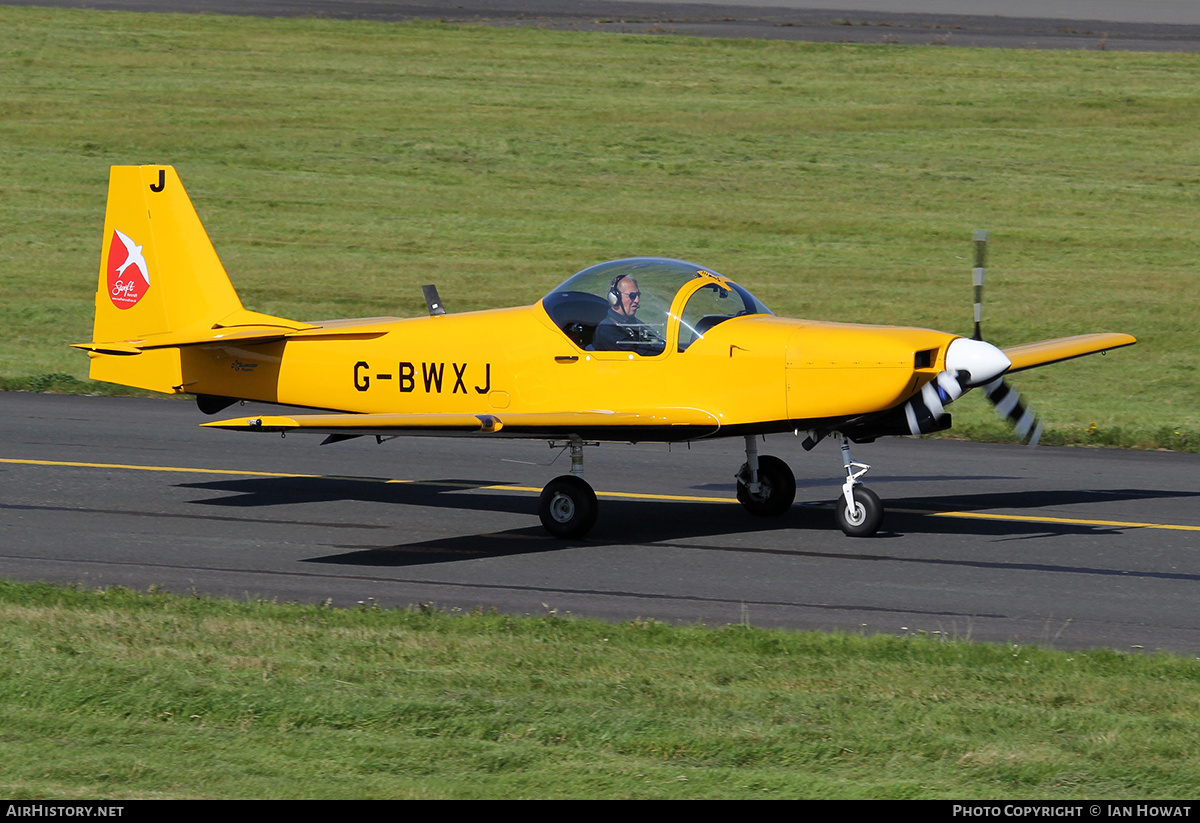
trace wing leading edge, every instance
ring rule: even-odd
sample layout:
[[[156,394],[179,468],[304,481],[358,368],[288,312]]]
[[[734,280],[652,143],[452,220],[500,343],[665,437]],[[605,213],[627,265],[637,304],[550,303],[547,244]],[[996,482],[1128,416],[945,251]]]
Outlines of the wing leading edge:
[[[1010,374],[1079,357],[1132,345],[1138,341],[1132,335],[1119,333],[1094,333],[1019,345],[1002,350],[1012,363],[1006,374]]]
[[[600,410],[552,413],[523,413],[349,414],[278,415],[232,419],[201,424],[205,427],[254,432],[300,432],[341,436],[377,435],[382,436],[407,435],[494,435],[502,437],[535,439],[574,436],[597,439],[638,440],[677,440],[714,436],[722,426],[715,415],[700,409],[686,408],[662,408],[643,411],[617,411]]]

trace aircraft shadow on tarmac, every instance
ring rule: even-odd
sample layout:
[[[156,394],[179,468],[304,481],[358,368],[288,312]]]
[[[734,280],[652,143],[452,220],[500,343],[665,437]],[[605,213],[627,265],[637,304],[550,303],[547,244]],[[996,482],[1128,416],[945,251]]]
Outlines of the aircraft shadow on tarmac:
[[[752,518],[738,505],[721,503],[602,498],[598,524],[585,539],[561,540],[547,535],[540,526],[454,536],[425,541],[336,546],[338,553],[310,558],[305,562],[375,567],[404,567],[609,545],[675,544],[688,539],[778,531],[829,532],[845,548],[838,552],[806,550],[818,547],[811,540],[800,540],[788,548],[705,545],[690,547],[701,550],[886,559],[877,551],[891,539],[917,535],[1017,540],[1072,535],[1121,535],[1127,528],[1094,524],[1003,520],[935,515],[956,512],[1002,512],[1011,516],[1044,516],[1049,508],[1061,517],[1062,507],[1139,500],[1197,497],[1200,493],[1136,489],[1113,490],[1051,490],[923,496],[885,499],[887,514],[882,531],[869,540],[852,540],[837,533],[831,501],[799,502],[780,518]],[[223,497],[193,501],[198,505],[243,509],[258,509],[344,501],[446,509],[449,524],[455,510],[533,514],[537,506],[533,493],[491,489],[483,495],[462,492],[512,484],[489,480],[457,480],[390,482],[376,478],[326,477],[287,477],[283,478],[243,478],[183,484],[179,487],[230,493]],[[331,527],[357,525],[330,522]]]

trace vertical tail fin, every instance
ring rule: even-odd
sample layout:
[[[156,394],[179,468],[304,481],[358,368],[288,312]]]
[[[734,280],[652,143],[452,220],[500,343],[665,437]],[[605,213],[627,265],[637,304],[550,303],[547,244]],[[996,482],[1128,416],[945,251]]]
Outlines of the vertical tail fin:
[[[213,323],[243,308],[173,166],[116,166],[111,169],[93,335],[95,341],[128,341]]]
[[[277,320],[245,311],[173,167],[167,166],[115,166],[111,169],[98,285],[95,297],[93,343],[75,345],[89,351],[91,379],[165,392],[185,392],[183,356],[178,344],[211,336],[215,326]]]

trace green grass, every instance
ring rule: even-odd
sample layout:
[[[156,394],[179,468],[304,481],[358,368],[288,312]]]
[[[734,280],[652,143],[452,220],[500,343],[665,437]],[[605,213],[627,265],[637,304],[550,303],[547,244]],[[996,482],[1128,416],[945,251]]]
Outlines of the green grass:
[[[6,168],[0,187],[0,387],[35,388],[38,381],[77,390],[54,374],[84,379],[87,358],[65,344],[88,339],[109,164],[154,162],[176,164],[247,307],[300,319],[422,313],[421,283],[436,282],[451,311],[531,303],[574,271],[610,257],[657,253],[700,261],[746,284],[779,314],[970,330],[972,230],[992,231],[985,331],[1001,345],[1095,330],[1128,331],[1142,340],[1136,348],[1013,377],[1049,421],[1047,441],[1198,449],[1200,416],[1194,272],[1200,252],[1200,55],[866,46],[550,32],[518,29],[0,8],[0,138]],[[957,406],[958,431],[980,439],[1004,436],[980,397]]]
[[[798,633],[742,627],[673,627],[647,620],[614,625],[556,615],[445,614],[432,609],[344,610],[0,582],[0,795],[9,799],[194,798],[675,798],[1188,799],[1200,783],[1200,662],[1167,655],[1129,655],[1106,651],[1061,652],[1021,645],[985,645],[950,639]]]

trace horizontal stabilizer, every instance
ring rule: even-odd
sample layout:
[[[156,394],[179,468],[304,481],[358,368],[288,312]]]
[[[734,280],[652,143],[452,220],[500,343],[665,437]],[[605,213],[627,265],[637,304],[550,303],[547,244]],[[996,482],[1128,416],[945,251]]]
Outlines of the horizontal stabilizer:
[[[101,354],[124,356],[136,355],[141,353],[142,349],[135,345],[129,343],[119,342],[109,342],[105,343],[95,342],[75,344],[69,344],[73,347]]]
[[[73,347],[104,354],[135,355],[147,350],[237,342],[243,344],[259,344],[288,339],[363,339],[381,336],[385,331],[373,326],[346,326],[335,323],[316,325],[289,321],[264,315],[256,315],[259,322],[243,325],[235,325],[222,321],[209,328],[184,330],[151,335],[141,339],[109,342],[95,342],[72,344]],[[244,312],[248,316],[256,313]]]
[[[1138,341],[1132,335],[1119,333],[1094,333],[1025,344],[1003,349],[1003,353],[1011,360],[1013,366],[1006,372],[1009,374],[1070,359],[1132,345]]]

